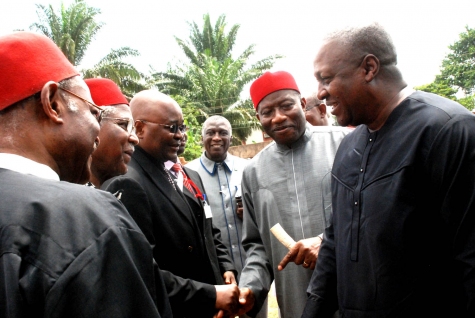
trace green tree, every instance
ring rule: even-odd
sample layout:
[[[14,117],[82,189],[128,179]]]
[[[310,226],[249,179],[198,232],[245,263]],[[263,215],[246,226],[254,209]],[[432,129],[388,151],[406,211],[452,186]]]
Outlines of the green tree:
[[[84,78],[92,78],[101,77],[110,79],[117,83],[124,94],[130,99],[138,92],[147,88],[145,84],[141,81],[145,76],[141,73],[131,64],[124,62],[124,57],[134,56],[138,56],[140,55],[138,51],[127,47],[123,47],[117,50],[113,50],[90,69],[81,70]]]
[[[459,40],[449,46],[450,51],[442,62],[440,73],[432,83],[420,86],[414,88],[416,89],[437,94],[448,98],[457,101],[469,110],[475,109],[475,30],[466,26],[466,32],[459,34]],[[457,98],[460,92],[465,96]]]
[[[67,9],[62,2],[59,12],[55,12],[54,8],[50,5],[46,6],[37,3],[37,13],[39,21],[31,25],[29,29],[36,29],[54,41],[73,65],[77,65],[81,62],[88,47],[94,37],[104,24],[96,21],[96,16],[101,13],[100,9],[89,7],[84,0],[75,0]]]
[[[280,55],[270,56],[248,66],[249,59],[255,52],[255,45],[250,45],[237,57],[232,57],[232,52],[240,25],[236,24],[231,27],[230,31],[226,33],[226,26],[225,15],[221,15],[213,27],[209,14],[205,14],[203,18],[203,25],[201,29],[195,22],[189,23],[192,33],[187,41],[175,37],[178,44],[185,54],[189,61],[188,63],[181,62],[174,66],[169,65],[166,72],[153,72],[151,83],[164,93],[181,96],[193,106],[199,110],[197,119],[200,126],[210,115],[221,115],[227,118],[231,123],[233,128],[234,144],[240,144],[251,134],[253,129],[261,127],[255,117],[255,112],[250,99],[242,99],[240,96],[244,86],[259,76],[265,71],[271,68]]]
[[[450,52],[442,62],[441,77],[447,81],[452,86],[454,86],[462,90],[465,94],[467,96],[475,93],[475,29],[472,29],[466,26],[466,32],[461,33],[459,36],[459,40],[449,46]]]
[[[429,84],[427,84],[415,87],[415,89],[423,91],[432,93],[448,98],[452,100],[457,100],[456,96],[457,90],[450,86],[447,81],[443,79],[438,74],[435,81]]]
[[[33,30],[36,29],[53,40],[58,46],[73,65],[79,65],[94,37],[104,24],[96,20],[98,16],[101,12],[100,9],[88,6],[84,0],[75,0],[67,9],[62,2],[60,9],[56,12],[52,5],[48,6],[37,4],[37,14],[40,22],[33,23],[29,28]],[[124,62],[124,58],[131,56],[139,56],[139,52],[128,47],[123,47],[118,49],[114,49],[90,69],[85,69],[81,71],[85,78],[100,77],[108,78],[114,81],[121,89],[124,94],[130,98],[137,92],[146,88],[143,74],[141,74],[132,64]]]

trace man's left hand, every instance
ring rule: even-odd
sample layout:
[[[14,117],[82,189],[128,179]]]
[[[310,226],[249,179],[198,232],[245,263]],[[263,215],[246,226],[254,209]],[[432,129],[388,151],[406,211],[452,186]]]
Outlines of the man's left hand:
[[[279,271],[284,269],[289,262],[293,262],[297,265],[301,265],[301,263],[304,268],[308,268],[312,270],[315,268],[320,246],[322,242],[321,238],[317,236],[312,238],[300,240],[294,244],[286,255],[281,261],[278,266]]]

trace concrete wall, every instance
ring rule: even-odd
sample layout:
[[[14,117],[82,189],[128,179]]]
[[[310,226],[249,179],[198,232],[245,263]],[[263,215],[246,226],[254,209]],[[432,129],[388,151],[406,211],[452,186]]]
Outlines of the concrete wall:
[[[254,156],[272,141],[266,141],[264,142],[256,143],[244,145],[230,147],[228,150],[229,153],[236,156],[247,159],[253,158]]]

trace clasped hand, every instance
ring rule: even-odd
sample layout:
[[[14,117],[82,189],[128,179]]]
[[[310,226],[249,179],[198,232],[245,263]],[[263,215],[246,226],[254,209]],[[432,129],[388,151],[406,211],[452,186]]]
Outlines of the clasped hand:
[[[239,289],[236,284],[230,284],[228,285],[216,285],[217,298],[216,303],[216,308],[218,311],[214,316],[214,318],[225,318],[238,316],[242,315],[250,310],[254,305],[254,297],[252,292],[250,289],[246,288]]]

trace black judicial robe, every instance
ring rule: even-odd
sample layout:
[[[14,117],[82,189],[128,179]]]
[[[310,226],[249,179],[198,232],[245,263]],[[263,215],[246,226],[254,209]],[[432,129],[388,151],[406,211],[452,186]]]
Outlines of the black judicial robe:
[[[109,193],[70,183],[44,179],[0,168],[0,317],[171,317],[167,298],[162,289],[157,292],[156,286],[160,279],[154,268],[151,248],[144,235],[119,201]],[[165,314],[160,315],[157,306]]]

